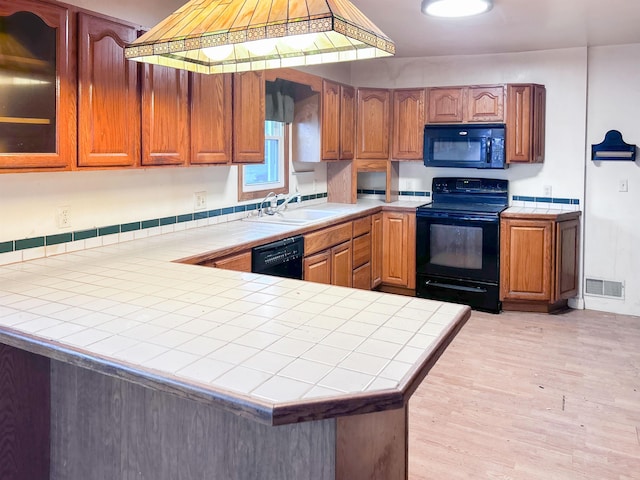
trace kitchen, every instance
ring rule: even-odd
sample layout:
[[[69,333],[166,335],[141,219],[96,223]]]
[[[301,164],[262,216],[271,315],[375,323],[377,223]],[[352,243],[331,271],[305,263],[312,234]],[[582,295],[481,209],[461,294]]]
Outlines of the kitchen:
[[[547,148],[545,164],[516,166],[496,174],[510,180],[510,195],[521,197],[545,197],[545,186],[551,185],[551,197],[576,200],[584,213],[584,277],[626,282],[624,300],[580,295],[573,306],[637,316],[640,292],[634,276],[639,260],[632,248],[640,227],[628,223],[638,194],[633,181],[638,178],[635,164],[616,163],[597,165],[589,159],[590,145],[601,141],[605,132],[611,129],[621,130],[629,143],[637,143],[638,127],[632,108],[637,98],[638,67],[627,59],[638,57],[639,48],[636,38],[629,45],[593,47],[578,46],[556,50],[380,60],[343,65],[338,64],[312,70],[332,79],[359,86],[395,88],[435,85],[454,85],[529,82],[544,84],[547,89]],[[17,174],[2,174],[0,181],[5,216],[0,243],[58,233],[56,208],[69,205],[71,227],[74,231],[193,212],[193,192],[207,191],[207,208],[226,208],[237,204],[237,168],[224,166],[190,169],[71,172]],[[400,164],[400,190],[416,192],[430,191],[432,174],[417,162]],[[312,174],[292,175],[291,184],[305,196],[327,191],[326,175],[321,164]],[[59,253],[66,247],[52,246],[2,253],[2,264]],[[135,14],[113,2],[111,14],[117,17],[134,19]],[[362,189],[377,189],[381,182],[377,175],[362,178]],[[76,2],[81,6],[98,11],[107,7],[96,2]],[[138,21],[151,24],[158,20],[140,11]],[[629,179],[629,192],[619,192],[619,179]],[[135,237],[133,233],[121,234],[122,241]],[[86,240],[85,247],[96,246],[91,240]]]

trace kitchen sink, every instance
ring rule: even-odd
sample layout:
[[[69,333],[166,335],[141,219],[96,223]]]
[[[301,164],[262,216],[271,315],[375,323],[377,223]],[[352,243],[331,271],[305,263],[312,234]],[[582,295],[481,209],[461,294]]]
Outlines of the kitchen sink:
[[[243,219],[244,221],[279,224],[304,225],[320,221],[334,217],[339,216],[342,212],[329,210],[320,210],[304,208],[305,209],[285,210],[271,215],[263,214],[261,217],[256,214],[250,216]]]

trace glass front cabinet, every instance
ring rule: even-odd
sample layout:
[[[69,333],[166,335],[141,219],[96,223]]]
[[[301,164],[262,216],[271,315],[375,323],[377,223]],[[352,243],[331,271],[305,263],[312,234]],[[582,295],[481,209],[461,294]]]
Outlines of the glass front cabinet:
[[[75,76],[69,56],[69,14],[66,8],[31,0],[0,0],[0,171],[57,170],[69,169],[75,162],[76,131]]]

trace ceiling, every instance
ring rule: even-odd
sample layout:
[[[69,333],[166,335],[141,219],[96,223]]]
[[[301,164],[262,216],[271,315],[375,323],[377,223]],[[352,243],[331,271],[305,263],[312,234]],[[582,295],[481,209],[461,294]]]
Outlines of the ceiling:
[[[396,57],[411,57],[515,52],[536,50],[635,43],[640,43],[640,0],[494,0],[494,8],[487,13],[475,17],[460,19],[438,19],[425,16],[420,11],[421,0],[351,0],[359,9],[396,43]]]

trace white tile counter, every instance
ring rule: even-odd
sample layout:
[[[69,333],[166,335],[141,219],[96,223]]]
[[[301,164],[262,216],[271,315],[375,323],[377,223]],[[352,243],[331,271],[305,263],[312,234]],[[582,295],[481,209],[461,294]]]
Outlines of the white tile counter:
[[[469,307],[427,300],[178,263],[174,260],[294,231],[297,227],[237,221],[0,267],[0,342],[8,345],[127,380],[233,410],[237,409],[263,423],[278,424],[307,419],[330,418],[346,411],[356,413],[396,407],[405,401],[468,317]],[[341,205],[346,215],[370,209],[371,204]],[[305,405],[311,405],[308,415],[300,414]],[[292,408],[298,412],[293,420]]]

